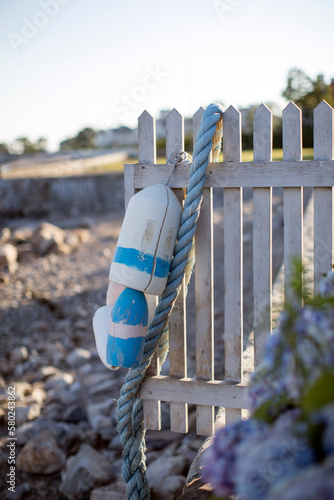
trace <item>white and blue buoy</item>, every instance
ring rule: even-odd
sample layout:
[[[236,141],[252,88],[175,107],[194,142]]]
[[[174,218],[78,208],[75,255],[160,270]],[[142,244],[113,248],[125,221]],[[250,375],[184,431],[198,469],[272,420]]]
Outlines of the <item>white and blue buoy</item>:
[[[128,288],[124,288],[118,296],[113,305],[107,305],[99,309],[95,314],[93,320],[93,326],[98,353],[102,361],[108,368],[121,367],[131,368],[137,366],[142,356],[145,335],[148,322],[148,309],[145,295],[141,292]]]
[[[127,209],[110,270],[109,280],[152,295],[161,295],[166,284],[180,222],[182,210],[180,203],[171,189],[167,185],[159,184],[145,188],[131,198]]]
[[[182,207],[172,191],[167,185],[159,184],[144,189],[131,198],[127,209],[110,270],[110,281],[107,293],[106,305],[96,312],[93,319],[93,326],[97,349],[102,362],[109,368],[123,367],[132,368],[138,365],[142,356],[145,336],[148,322],[148,308],[144,293],[156,295],[161,295],[166,284],[181,218]]]

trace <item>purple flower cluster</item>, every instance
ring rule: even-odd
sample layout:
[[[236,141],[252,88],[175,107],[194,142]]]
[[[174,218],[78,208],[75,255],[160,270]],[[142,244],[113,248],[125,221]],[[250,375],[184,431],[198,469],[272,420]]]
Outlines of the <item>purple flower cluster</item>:
[[[310,407],[312,400],[309,395],[312,387],[317,387],[323,376],[334,372],[334,273],[330,273],[320,286],[321,297],[308,302],[305,307],[292,306],[283,313],[277,330],[268,340],[261,365],[257,368],[252,378],[249,391],[249,398],[253,415],[249,420],[235,422],[218,431],[204,456],[203,477],[212,487],[215,493],[225,498],[235,495],[238,500],[293,500],[334,499],[334,393],[320,404],[317,393],[314,404]],[[309,397],[307,407],[300,403]]]
[[[253,420],[241,420],[225,427],[218,431],[214,438],[211,447],[206,451],[203,473],[204,479],[211,484],[215,491],[220,495],[227,497],[235,493],[236,487],[235,479],[236,475],[238,446],[246,439],[252,436],[253,440],[260,442],[263,438],[267,426]]]
[[[277,329],[269,338],[266,345],[263,360],[261,364],[252,377],[248,396],[251,410],[254,411],[267,401],[283,398],[290,402],[299,400],[305,387],[318,378],[323,369],[334,365],[334,309],[324,302],[321,306],[308,305],[304,307],[295,308],[289,314],[285,311],[282,315]],[[334,298],[334,273],[330,273],[322,282],[320,288],[324,298]]]

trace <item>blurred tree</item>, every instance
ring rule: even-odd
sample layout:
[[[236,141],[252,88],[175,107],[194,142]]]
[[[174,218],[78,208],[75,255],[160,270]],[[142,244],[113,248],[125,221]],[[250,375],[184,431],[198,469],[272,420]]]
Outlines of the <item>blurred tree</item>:
[[[294,101],[295,104],[301,108],[303,119],[303,143],[304,147],[312,147],[313,143],[313,110],[323,99],[332,106],[334,106],[334,91],[333,82],[330,84],[326,84],[324,80],[324,76],[320,74],[315,80],[313,80],[301,70],[297,68],[294,68],[289,71],[287,81],[287,86],[282,94],[286,99]]]
[[[294,68],[289,71],[287,81],[287,87],[282,93],[283,97],[289,100],[293,100],[297,105],[303,109],[313,110],[324,98],[331,106],[334,106],[334,96],[333,87],[329,84],[325,83],[323,75],[319,74],[314,81],[301,70],[297,68]]]
[[[46,152],[47,146],[47,141],[44,137],[39,138],[37,142],[35,144],[26,137],[20,137],[15,140],[15,142],[13,148],[17,153],[22,154],[31,154],[43,152]]]
[[[93,128],[87,127],[78,133],[77,139],[76,141],[78,150],[79,149],[88,149],[96,147],[94,141],[95,137],[95,132]]]
[[[8,146],[4,143],[0,143],[0,156],[6,156],[10,154],[9,151]]]
[[[95,141],[95,137],[96,133],[95,130],[89,127],[87,127],[82,130],[74,137],[61,142],[60,147],[61,150],[67,150],[88,149],[92,149],[96,148]]]
[[[39,138],[36,144],[36,145],[40,152],[46,152],[47,150],[47,139],[43,137],[42,137],[40,138]]]

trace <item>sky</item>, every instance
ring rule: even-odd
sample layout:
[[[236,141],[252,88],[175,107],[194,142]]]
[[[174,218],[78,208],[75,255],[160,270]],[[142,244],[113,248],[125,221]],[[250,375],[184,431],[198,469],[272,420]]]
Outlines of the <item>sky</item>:
[[[135,127],[139,116],[145,109],[158,119],[160,110],[176,108],[183,116],[191,116],[201,106],[205,107],[211,102],[222,102],[226,108],[231,104],[239,108],[263,102],[275,102],[282,108],[287,104],[280,94],[285,89],[289,68],[298,67],[312,78],[322,73],[327,83],[334,77],[333,57],[334,41],[333,25],[334,4],[332,0],[281,0],[277,2],[265,0],[17,0],[0,0],[0,142],[12,143],[17,137],[27,136],[34,141],[43,136],[47,138],[50,150],[56,150],[60,142],[87,126],[102,130],[123,125]]]

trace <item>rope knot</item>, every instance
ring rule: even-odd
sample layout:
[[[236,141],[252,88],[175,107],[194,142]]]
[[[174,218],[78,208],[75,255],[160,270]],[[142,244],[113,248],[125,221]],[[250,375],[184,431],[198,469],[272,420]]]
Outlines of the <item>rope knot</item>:
[[[190,167],[192,163],[192,159],[191,155],[181,149],[170,154],[168,158],[167,163],[168,165],[172,166],[172,168],[166,183],[167,187],[169,183],[175,168],[177,166],[182,164]]]

